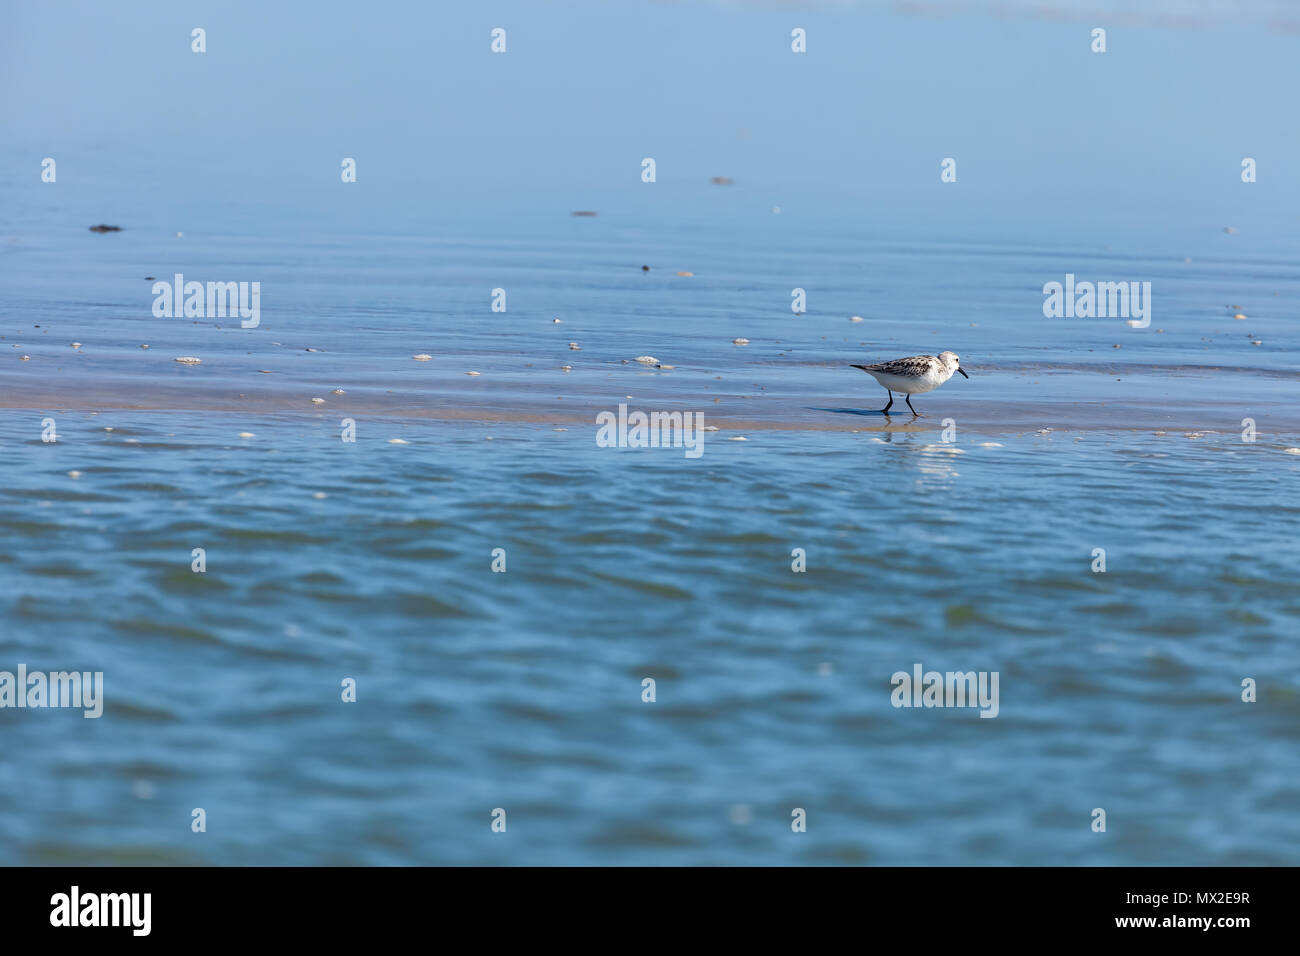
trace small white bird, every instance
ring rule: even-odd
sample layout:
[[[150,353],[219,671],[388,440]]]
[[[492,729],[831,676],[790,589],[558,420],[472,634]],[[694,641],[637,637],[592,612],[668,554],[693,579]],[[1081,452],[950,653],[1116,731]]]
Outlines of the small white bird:
[[[959,367],[959,358],[953,351],[943,351],[938,356],[924,355],[903,358],[870,365],[851,365],[872,375],[889,393],[889,403],[881,411],[887,413],[892,406],[893,400],[892,391],[898,391],[904,394],[906,403],[915,415],[919,414],[910,403],[910,395],[928,392],[942,385],[956,372],[969,379],[966,372]]]

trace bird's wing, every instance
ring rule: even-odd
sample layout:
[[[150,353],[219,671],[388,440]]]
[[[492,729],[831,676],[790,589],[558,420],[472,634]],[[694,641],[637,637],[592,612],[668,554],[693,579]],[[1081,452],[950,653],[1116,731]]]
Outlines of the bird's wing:
[[[885,374],[907,376],[922,374],[930,370],[937,359],[933,356],[923,355],[902,358],[870,365],[856,365],[852,366],[870,372],[880,372]]]

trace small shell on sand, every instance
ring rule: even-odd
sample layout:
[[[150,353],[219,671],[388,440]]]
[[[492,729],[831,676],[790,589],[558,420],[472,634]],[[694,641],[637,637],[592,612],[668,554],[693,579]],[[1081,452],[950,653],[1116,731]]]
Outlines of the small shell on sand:
[[[325,399],[318,397],[314,397],[310,400],[314,404],[325,404]]]
[[[82,346],[80,342],[71,342],[71,347],[75,349],[80,349]]]
[[[255,437],[254,433],[248,432],[238,432],[238,437],[246,439]]]
[[[180,357],[177,357],[173,360],[178,363],[190,365],[196,365],[201,364],[201,359],[196,357],[188,356],[184,356]]]
[[[670,370],[675,369],[675,366],[671,365],[661,364],[656,367],[662,370]]]
[[[468,376],[479,376],[481,373],[477,371],[467,371],[466,374]]]
[[[693,277],[695,273],[688,271],[680,271],[676,272],[676,276],[687,277]]]
[[[1135,328],[1142,327],[1142,320],[1134,319],[1126,320],[1126,324],[1130,327]]]
[[[1002,443],[992,442],[984,442],[980,443],[980,447],[990,448],[1003,447]]]
[[[1237,320],[1244,320],[1248,317],[1242,313],[1239,312],[1234,314],[1233,318]]]
[[[1251,344],[1257,346],[1262,345],[1262,341],[1260,340],[1252,340]]]
[[[706,431],[718,431],[720,426],[713,425],[704,425],[701,430]]]
[[[389,439],[388,443],[393,444],[410,444],[407,441],[399,438]]]
[[[658,359],[652,356],[646,355],[635,357],[635,361],[642,364],[651,365],[655,365],[659,364]]]
[[[1300,455],[1300,447],[1293,447],[1285,449],[1284,453],[1296,455]]]
[[[732,340],[732,344],[739,346],[745,346],[751,343],[747,338],[739,337]]]
[[[561,366],[561,370],[567,372],[571,371],[573,367],[570,365]]]
[[[323,499],[327,497],[326,493],[322,492],[315,492],[312,496],[313,498],[318,500]]]
[[[24,355],[20,357],[21,362],[22,361],[30,361],[31,356],[27,355]]]
[[[345,389],[337,388],[332,390],[330,394],[339,395],[345,394]]]
[[[561,319],[557,317],[558,318],[553,318],[553,324],[561,324],[562,320]]]
[[[860,322],[864,321],[863,317],[855,315],[850,317],[849,321],[854,322]]]
[[[413,359],[417,361],[430,361],[433,357],[430,355],[425,353],[421,353],[412,356]]]
[[[318,352],[319,350],[315,348],[307,347],[309,348],[305,348],[306,353],[307,352]]]
[[[147,344],[141,344],[140,347],[142,349],[148,349],[151,347]]]
[[[733,441],[747,441],[747,438],[743,436],[733,436],[726,439]]]
[[[581,347],[577,343],[573,342],[569,342],[567,347],[571,350],[581,350]]]
[[[75,480],[80,478],[82,474],[79,470],[72,470],[67,473],[69,477]]]

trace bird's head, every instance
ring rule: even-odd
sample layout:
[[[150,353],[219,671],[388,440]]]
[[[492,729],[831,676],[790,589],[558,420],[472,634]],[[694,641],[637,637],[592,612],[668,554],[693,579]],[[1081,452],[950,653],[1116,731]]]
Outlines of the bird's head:
[[[950,374],[957,373],[962,374],[964,378],[969,378],[966,372],[960,367],[958,355],[951,351],[945,350],[938,356]]]

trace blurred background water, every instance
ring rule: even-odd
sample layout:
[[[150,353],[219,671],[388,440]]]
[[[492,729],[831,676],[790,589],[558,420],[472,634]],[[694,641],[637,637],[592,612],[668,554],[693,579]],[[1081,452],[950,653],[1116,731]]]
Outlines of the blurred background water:
[[[1056,20],[1026,10],[725,4],[576,4],[571,11],[402,5],[293,11],[138,3],[122,16],[89,4],[5,10],[0,55],[12,94],[0,109],[0,670],[104,670],[106,712],[0,710],[0,863],[933,864],[1294,864],[1300,855],[1296,564],[1298,216],[1295,124],[1283,122],[1299,72],[1294,26],[1266,4],[1232,24],[1165,3],[1112,26],[1106,55],[1088,51],[1094,9],[1058,4]],[[591,412],[619,404],[700,411],[720,424],[702,455],[597,448]],[[884,392],[846,363],[954,348],[973,374],[915,402],[926,418],[880,431]],[[262,282],[262,325],[153,317],[150,280],[179,272],[196,280]],[[1153,282],[1152,325],[1042,317],[1042,285],[1065,276]],[[1000,672],[1000,714],[892,708],[890,674],[925,669]],[[492,27],[510,30],[506,55],[488,52]],[[209,53],[190,53],[191,27],[207,27]],[[808,29],[809,53],[789,52],[791,27]],[[1240,182],[1241,157],[1259,160],[1259,183]],[[338,182],[344,156],[358,158],[358,183]],[[958,157],[958,183],[938,182],[945,156]],[[1259,703],[1240,702],[1242,679],[1259,681]],[[44,156],[58,158],[57,183],[39,181]],[[792,808],[808,810],[808,833],[790,832]],[[1108,833],[1090,832],[1092,808],[1108,810]],[[658,182],[640,182],[644,156],[658,159]],[[345,677],[358,680],[358,703],[339,701]],[[208,811],[207,833],[190,832],[192,808]],[[506,834],[489,830],[494,807],[508,810]],[[622,364],[648,353],[672,371]],[[807,313],[790,312],[794,287],[807,290]],[[1242,418],[1258,421],[1259,441],[1242,442]]]

